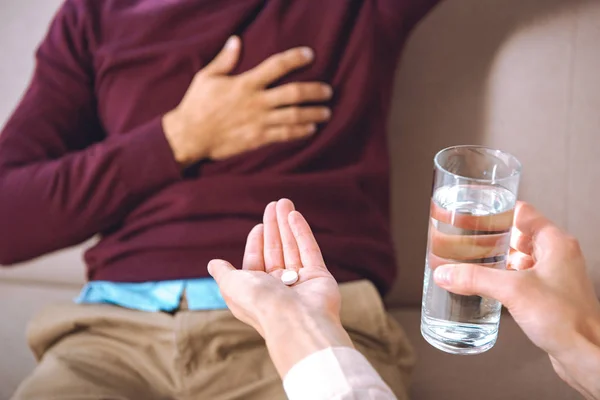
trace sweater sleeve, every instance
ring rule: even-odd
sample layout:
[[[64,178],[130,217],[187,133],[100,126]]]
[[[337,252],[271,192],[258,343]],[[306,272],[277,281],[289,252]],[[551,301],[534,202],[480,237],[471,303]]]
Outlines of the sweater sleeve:
[[[86,36],[85,14],[78,3],[67,1],[58,12],[36,54],[36,66],[32,80],[20,103],[0,134],[0,264],[7,265],[27,260],[58,249],[77,244],[118,223],[143,199],[182,177],[163,132],[161,118],[149,121],[130,132],[107,140],[97,115],[92,64]]]

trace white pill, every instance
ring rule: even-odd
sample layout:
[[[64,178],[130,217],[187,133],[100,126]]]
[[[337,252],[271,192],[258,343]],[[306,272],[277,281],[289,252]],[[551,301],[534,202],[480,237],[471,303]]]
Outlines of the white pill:
[[[284,284],[290,286],[294,284],[298,281],[299,277],[297,272],[292,270],[287,270],[282,274],[281,279]]]

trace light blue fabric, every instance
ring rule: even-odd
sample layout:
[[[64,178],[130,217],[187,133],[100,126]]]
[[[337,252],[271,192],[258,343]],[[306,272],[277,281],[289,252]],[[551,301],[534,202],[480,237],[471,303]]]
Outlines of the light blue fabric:
[[[88,282],[74,302],[81,304],[100,303],[114,304],[124,307],[148,312],[167,311],[174,311],[179,305],[182,295],[185,290],[189,310],[210,310],[227,308],[226,304],[215,281],[211,278],[198,278],[200,279],[149,282],[141,283],[127,283],[103,281]]]

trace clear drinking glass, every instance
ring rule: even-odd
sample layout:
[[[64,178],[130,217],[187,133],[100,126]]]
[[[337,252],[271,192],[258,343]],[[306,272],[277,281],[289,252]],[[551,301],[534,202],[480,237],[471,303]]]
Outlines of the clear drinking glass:
[[[504,269],[507,261],[514,210],[516,203],[521,167],[520,162],[513,156],[501,151],[479,146],[457,146],[442,150],[435,157],[434,179],[433,183],[422,307],[421,333],[430,344],[443,351],[454,354],[479,354],[491,348],[496,342],[502,305],[498,301],[478,296],[466,296],[453,294],[437,286],[432,277],[435,267],[446,264],[471,263],[491,268]]]

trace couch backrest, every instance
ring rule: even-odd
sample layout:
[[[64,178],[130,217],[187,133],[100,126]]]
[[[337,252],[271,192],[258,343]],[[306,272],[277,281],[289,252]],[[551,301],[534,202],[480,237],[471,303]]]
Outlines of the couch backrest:
[[[437,150],[454,144],[481,144],[503,149],[516,155],[524,163],[520,198],[533,204],[580,240],[597,287],[600,292],[600,245],[598,231],[600,224],[600,25],[600,1],[593,0],[448,0],[435,10],[416,30],[407,45],[397,77],[395,99],[390,125],[390,147],[393,163],[393,220],[400,265],[399,282],[387,301],[392,304],[417,305],[421,299],[429,199],[431,187],[432,159]]]

